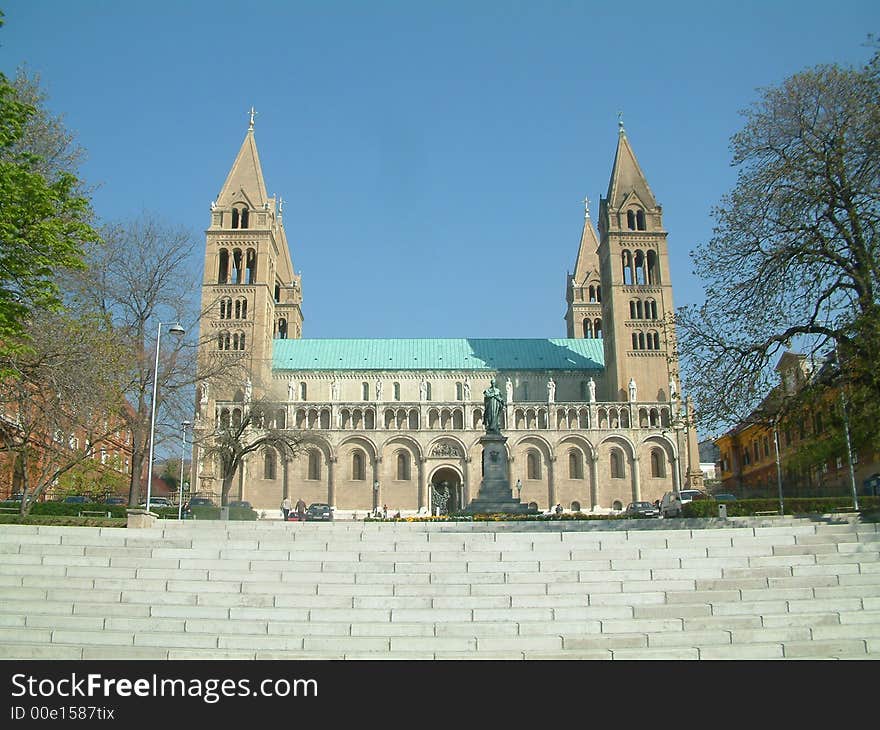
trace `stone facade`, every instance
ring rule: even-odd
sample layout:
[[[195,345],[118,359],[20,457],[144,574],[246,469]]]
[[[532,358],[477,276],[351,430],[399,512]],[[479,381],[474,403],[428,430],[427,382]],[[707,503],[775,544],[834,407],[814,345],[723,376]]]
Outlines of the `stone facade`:
[[[560,503],[565,509],[603,511],[624,508],[630,501],[659,499],[667,490],[700,483],[696,432],[678,393],[672,313],[672,289],[661,211],[648,187],[622,128],[607,198],[600,200],[599,236],[594,232],[588,207],[574,272],[566,277],[568,340],[302,340],[302,288],[293,268],[282,220],[282,202],[266,195],[252,126],[218,197],[212,204],[206,247],[199,367],[204,381],[197,394],[196,443],[204,443],[218,424],[239,422],[254,399],[273,404],[264,415],[270,425],[307,433],[309,448],[287,464],[272,450],[252,454],[237,478],[231,499],[246,499],[259,509],[276,510],[283,497],[331,504],[339,513],[383,508],[404,514],[465,507],[476,495],[482,478],[483,394],[493,376],[506,396],[504,427],[512,496],[545,510]],[[219,494],[219,474],[195,447],[198,492]],[[240,377],[211,377],[218,360],[237,365]]]

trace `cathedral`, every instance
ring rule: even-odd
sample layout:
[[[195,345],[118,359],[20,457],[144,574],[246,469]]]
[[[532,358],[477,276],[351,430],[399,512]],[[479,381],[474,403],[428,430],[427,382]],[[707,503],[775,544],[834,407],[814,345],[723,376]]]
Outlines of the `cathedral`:
[[[679,391],[669,256],[661,211],[621,124],[606,197],[601,197],[595,227],[587,203],[574,269],[565,275],[566,337],[541,339],[380,339],[327,339],[303,337],[303,283],[295,272],[282,218],[283,200],[268,196],[256,145],[252,114],[249,129],[211,210],[205,250],[194,443],[195,493],[220,497],[220,466],[203,450],[219,427],[241,422],[254,401],[263,409],[263,427],[295,430],[306,436],[306,447],[291,461],[269,447],[250,454],[235,476],[229,500],[248,500],[256,509],[275,511],[283,498],[330,504],[339,518],[383,508],[402,515],[447,513],[463,509],[477,496],[482,478],[483,394],[493,380],[504,397],[500,420],[508,458],[508,478],[513,497],[534,508],[603,513],[624,509],[629,502],[659,500],[666,491],[702,486],[696,431],[689,402]],[[243,365],[242,378],[211,376],[223,358]]]

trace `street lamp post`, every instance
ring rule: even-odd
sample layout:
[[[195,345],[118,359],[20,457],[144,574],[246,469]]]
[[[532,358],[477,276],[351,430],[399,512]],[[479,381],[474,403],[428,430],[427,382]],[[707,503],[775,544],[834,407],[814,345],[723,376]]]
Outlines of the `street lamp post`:
[[[182,431],[182,448],[181,455],[180,476],[178,492],[178,499],[179,503],[178,510],[178,520],[182,520],[183,489],[184,467],[186,444],[186,428],[191,425],[191,422],[184,420],[181,425]]]
[[[152,470],[154,450],[154,439],[158,377],[159,357],[161,338],[161,330],[163,324],[171,324],[169,332],[178,336],[182,336],[185,332],[184,328],[177,322],[172,323],[170,322],[163,323],[159,322],[157,337],[156,353],[153,377],[153,385],[151,411],[151,422],[149,438],[150,444],[149,453],[147,487],[146,508],[149,513],[150,508],[151,490]]]
[[[380,485],[377,479],[373,484],[373,509],[374,515],[378,510],[378,503],[379,489]]]
[[[778,431],[778,424],[776,419],[773,420],[773,432],[777,478],[779,502],[779,512],[780,516],[784,515],[783,491],[781,465],[779,448]]]

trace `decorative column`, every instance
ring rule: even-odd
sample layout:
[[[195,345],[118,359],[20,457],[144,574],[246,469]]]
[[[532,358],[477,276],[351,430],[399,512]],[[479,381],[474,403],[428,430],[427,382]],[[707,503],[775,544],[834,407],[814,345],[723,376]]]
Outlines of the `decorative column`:
[[[508,482],[511,486],[511,496],[513,496],[512,493],[513,485],[515,485],[516,481],[514,477],[514,456],[511,454],[509,458],[508,465]]]
[[[334,510],[336,506],[336,499],[334,475],[334,466],[337,461],[337,457],[331,456],[327,462],[328,484],[328,503]]]
[[[599,507],[598,490],[598,468],[599,456],[597,452],[594,451],[589,455],[592,463],[590,477],[591,511],[597,511]]]
[[[282,498],[286,498],[289,497],[289,460],[285,458],[282,461]]]
[[[380,475],[380,467],[382,460],[381,456],[377,456],[373,461],[373,477],[372,484],[375,486],[378,482],[379,486],[379,490],[374,490],[375,507],[381,510],[383,502],[382,504],[381,488],[382,490]]]
[[[470,488],[469,465],[471,461],[471,456],[465,455],[462,459],[463,488],[462,493],[462,497],[463,505],[467,505],[470,501]]]
[[[552,509],[558,502],[555,482],[554,465],[556,459],[555,455],[551,454],[548,459],[547,469],[548,473],[548,488],[550,504],[549,507]]]
[[[418,508],[420,512],[427,509],[429,505],[426,480],[426,458],[420,457],[418,464]]]
[[[634,454],[632,462],[633,480],[633,501],[641,501],[640,482],[640,459],[638,454]]]

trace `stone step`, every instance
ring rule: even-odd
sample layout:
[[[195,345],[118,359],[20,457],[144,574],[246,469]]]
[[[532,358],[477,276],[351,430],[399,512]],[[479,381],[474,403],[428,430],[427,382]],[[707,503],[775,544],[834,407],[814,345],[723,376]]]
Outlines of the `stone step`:
[[[551,658],[876,658],[880,652],[880,539],[876,525],[847,521],[762,520],[755,523],[679,520],[674,528],[663,524],[603,523],[253,523],[165,522],[149,530],[3,525],[0,530],[0,653],[3,658],[317,658]]]

